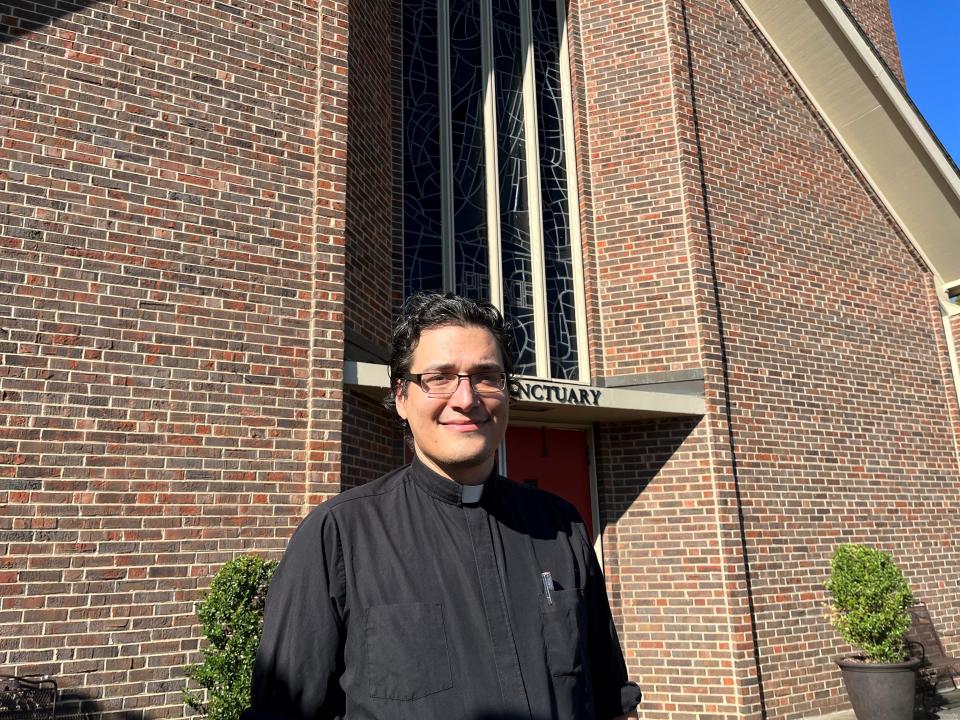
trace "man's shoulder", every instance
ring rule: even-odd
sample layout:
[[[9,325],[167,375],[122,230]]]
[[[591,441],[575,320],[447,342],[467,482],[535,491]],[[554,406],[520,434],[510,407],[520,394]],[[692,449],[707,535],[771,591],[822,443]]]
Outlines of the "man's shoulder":
[[[376,479],[365,484],[350,488],[327,500],[315,508],[313,512],[319,512],[340,514],[371,502],[376,502],[385,498],[400,488],[406,482],[409,465],[405,465],[383,475]]]
[[[389,508],[378,507],[378,499],[389,498],[394,491],[403,486],[407,476],[407,466],[403,466],[369,483],[346,490],[314,507],[298,525],[291,538],[285,558],[296,548],[305,549],[311,554],[317,546],[336,546],[342,533],[355,531],[359,528],[368,527],[371,516],[390,512]]]

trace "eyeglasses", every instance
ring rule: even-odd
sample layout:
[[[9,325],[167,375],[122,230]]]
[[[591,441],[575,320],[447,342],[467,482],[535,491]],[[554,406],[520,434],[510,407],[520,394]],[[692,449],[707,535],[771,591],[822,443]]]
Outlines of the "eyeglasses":
[[[401,379],[418,383],[423,391],[430,397],[450,397],[456,392],[463,378],[469,378],[470,384],[474,392],[480,395],[492,395],[502,393],[507,383],[507,374],[502,371],[481,371],[476,373],[464,374],[435,372],[403,375]]]

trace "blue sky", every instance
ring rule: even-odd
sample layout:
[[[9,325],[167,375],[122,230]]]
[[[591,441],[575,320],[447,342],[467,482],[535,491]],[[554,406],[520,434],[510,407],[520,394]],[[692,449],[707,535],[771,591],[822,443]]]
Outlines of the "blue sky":
[[[960,0],[889,0],[902,60],[908,93],[955,161],[960,165]]]

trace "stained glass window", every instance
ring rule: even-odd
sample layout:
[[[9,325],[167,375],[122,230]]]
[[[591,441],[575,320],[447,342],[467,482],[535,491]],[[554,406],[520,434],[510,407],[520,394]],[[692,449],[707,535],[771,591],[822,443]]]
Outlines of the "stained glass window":
[[[575,380],[579,374],[573,265],[562,113],[562,85],[559,58],[560,42],[556,0],[531,0],[532,14],[532,31],[537,82],[536,86],[538,122],[543,244],[546,284],[548,329],[550,340],[551,377]]]
[[[548,374],[556,379],[579,380],[582,370],[578,309],[582,304],[582,281],[570,213],[570,152],[565,140],[570,132],[563,119],[565,81],[561,65],[562,5],[555,0],[403,0],[404,226],[405,289],[408,293],[443,288],[445,267],[458,293],[498,303],[513,326],[518,351],[517,370],[524,375]],[[525,110],[535,108],[536,118],[525,117]],[[491,257],[501,259],[497,267],[490,267]]]
[[[483,75],[480,3],[476,0],[450,0],[450,81],[453,171],[453,211],[457,291],[466,296],[479,299],[489,299],[489,269],[486,212],[487,201],[484,174]]]
[[[439,121],[437,6],[434,0],[403,2],[403,189],[403,225],[405,276],[405,289],[407,294],[422,290],[442,290],[442,215]]]

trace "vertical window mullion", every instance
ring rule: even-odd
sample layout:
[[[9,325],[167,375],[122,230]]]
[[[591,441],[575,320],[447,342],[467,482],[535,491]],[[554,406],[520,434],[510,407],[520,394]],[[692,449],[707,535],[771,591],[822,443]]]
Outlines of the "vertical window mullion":
[[[569,225],[574,283],[574,293],[577,339],[577,353],[580,381],[586,381],[590,376],[589,360],[587,350],[586,308],[585,301],[585,284],[580,227],[580,213],[577,180],[576,153],[575,152],[571,73],[570,69],[569,42],[566,18],[567,11],[566,0],[556,0],[559,38],[560,37],[559,60],[562,88],[563,125],[566,150],[565,159],[568,195]]]
[[[449,0],[437,0],[437,26],[438,48],[440,136],[442,247],[442,274],[444,291],[456,292],[453,205],[453,177],[451,111],[449,13]]]
[[[490,280],[490,300],[499,310],[504,311],[504,304],[502,282],[502,261],[499,210],[500,205],[499,194],[496,112],[496,88],[493,58],[492,19],[492,11],[491,0],[481,0],[482,56],[484,84],[483,113],[485,132],[485,169],[487,201],[487,219]]]
[[[534,273],[531,241],[528,185],[530,181],[526,143],[529,142],[524,105],[524,66],[526,54],[523,42],[520,0],[491,0],[492,16],[493,64],[496,86],[495,94],[497,165],[503,309],[512,326],[511,330],[516,346],[516,368],[518,374],[535,376],[539,374],[537,363]]]
[[[536,87],[532,24],[532,12],[530,0],[519,0],[520,11],[521,45],[523,49],[523,102],[525,147],[528,181],[526,186],[529,223],[534,312],[534,329],[536,360],[536,374],[541,377],[550,377],[550,348],[547,329],[546,306],[546,287],[541,206],[538,143]]]

